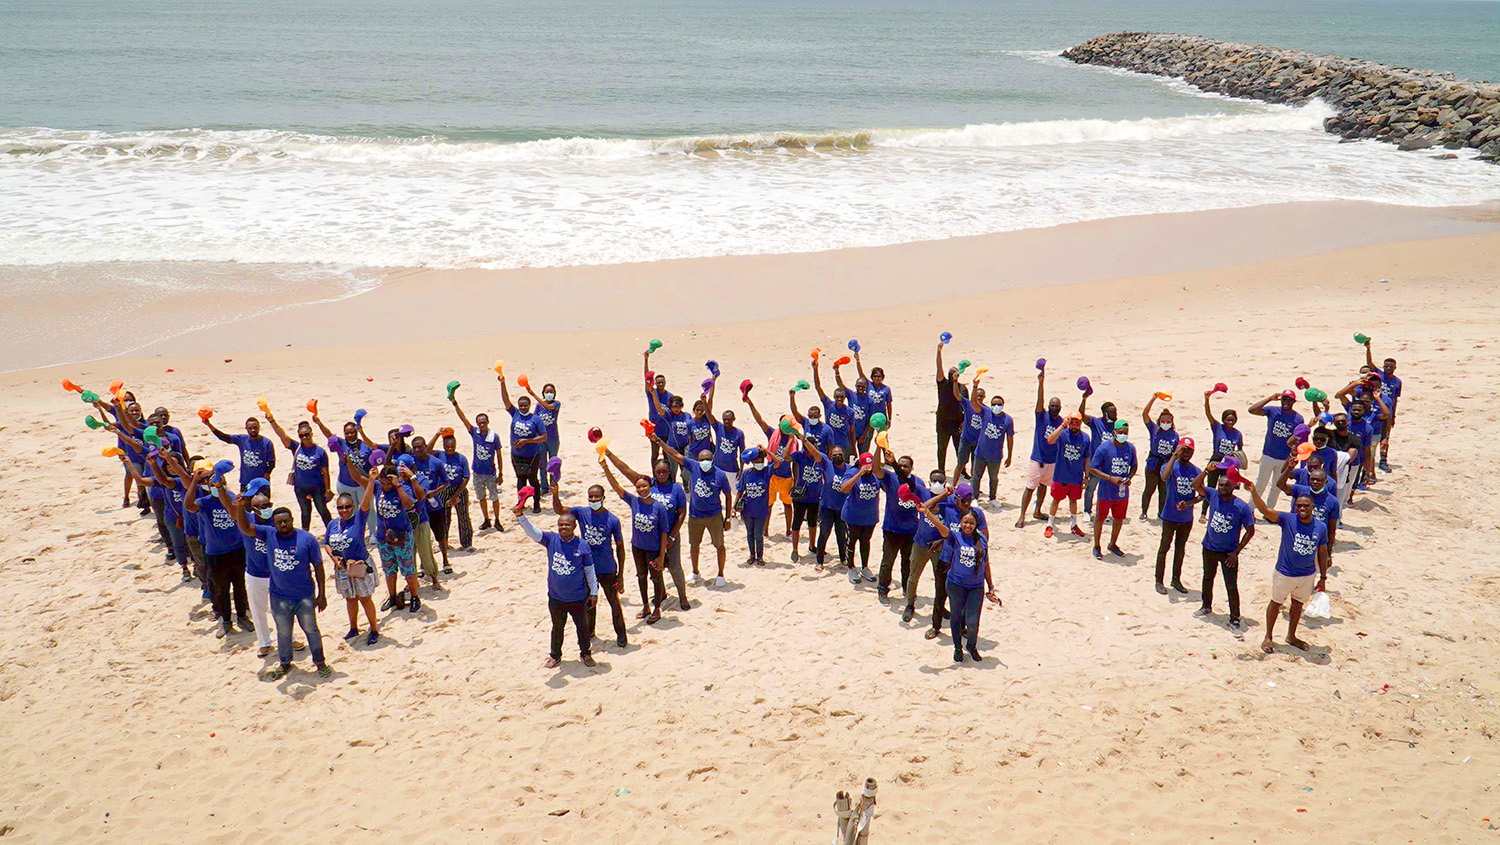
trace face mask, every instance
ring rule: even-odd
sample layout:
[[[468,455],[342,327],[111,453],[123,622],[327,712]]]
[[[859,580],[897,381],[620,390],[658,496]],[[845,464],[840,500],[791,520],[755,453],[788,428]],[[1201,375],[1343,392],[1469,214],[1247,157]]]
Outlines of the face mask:
[[[998,403],[993,406],[996,413],[1002,413],[1004,407],[1003,403]]]
[[[1326,483],[1324,487],[1312,487],[1309,484],[1309,488],[1316,494],[1320,495],[1325,491]]]
[[[257,510],[257,516],[262,519],[270,519],[273,512],[272,508],[267,507]]]
[[[810,416],[806,419],[808,419],[809,424],[815,426],[821,424],[821,418],[816,416]]]
[[[833,457],[832,461],[835,466],[840,467],[844,466],[846,464],[846,460],[843,456]]]
[[[701,470],[705,472],[709,471],[713,468],[713,464],[711,460],[700,460],[698,464]]]
[[[549,401],[553,401],[555,398],[555,393],[548,391],[549,392],[544,392],[543,396],[544,400]]]
[[[600,501],[590,501],[589,504],[590,508],[595,511],[600,511],[604,509],[604,502]]]
[[[1114,436],[1115,441],[1118,443],[1125,443],[1128,439],[1128,435],[1125,433],[1116,433]]]
[[[1001,412],[1003,407],[1000,403],[996,403],[991,405],[992,411],[997,414]]]
[[[1159,424],[1159,430],[1169,432],[1173,430],[1174,426],[1172,422],[1163,422]]]
[[[754,469],[758,470],[762,470],[766,469],[767,465],[766,461],[757,461],[753,463]]]

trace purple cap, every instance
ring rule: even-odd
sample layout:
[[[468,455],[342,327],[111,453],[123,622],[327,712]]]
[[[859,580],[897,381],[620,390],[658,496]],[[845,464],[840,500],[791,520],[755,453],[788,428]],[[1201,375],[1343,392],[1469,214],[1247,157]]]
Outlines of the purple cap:
[[[380,466],[385,463],[387,456],[385,450],[373,449],[369,456],[369,466]]]
[[[1087,391],[1090,387],[1090,382],[1087,376],[1080,376],[1077,381],[1077,388],[1082,391]]]
[[[328,451],[339,454],[343,454],[344,450],[344,439],[336,435],[333,435],[328,438]]]
[[[711,377],[710,379],[705,379],[700,385],[703,393],[707,394],[714,386],[714,381]]]
[[[1046,358],[1038,358],[1036,362],[1036,369],[1041,370],[1045,369],[1046,362]]]
[[[974,490],[971,484],[967,482],[962,482],[955,487],[954,494],[958,499],[972,499],[974,496]]]
[[[1233,456],[1224,456],[1219,463],[1219,469],[1224,470],[1233,469],[1237,469],[1239,465],[1238,459]]]
[[[410,437],[414,432],[414,428],[410,425],[404,424],[397,429],[398,433],[403,437]]]
[[[562,466],[562,459],[557,456],[553,456],[547,463],[546,468],[550,478],[555,483],[559,480]]]

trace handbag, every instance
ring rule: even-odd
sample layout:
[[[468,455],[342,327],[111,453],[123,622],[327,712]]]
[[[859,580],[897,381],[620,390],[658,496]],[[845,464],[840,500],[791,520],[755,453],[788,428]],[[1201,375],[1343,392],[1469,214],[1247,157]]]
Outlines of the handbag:
[[[357,582],[363,580],[366,576],[368,572],[368,566],[367,561],[351,561],[346,564],[346,573],[351,582]]]

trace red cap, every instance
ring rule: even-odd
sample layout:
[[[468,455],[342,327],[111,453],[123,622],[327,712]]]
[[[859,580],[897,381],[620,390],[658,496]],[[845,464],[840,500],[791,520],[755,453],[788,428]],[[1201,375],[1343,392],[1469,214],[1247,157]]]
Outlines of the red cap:
[[[1281,398],[1286,399],[1295,399],[1295,393],[1291,390],[1283,390],[1280,395]]]
[[[869,452],[859,454],[858,462],[861,467],[870,467],[873,463],[873,457]]]
[[[1195,441],[1190,437],[1182,437],[1179,441],[1180,445],[1190,449],[1195,449]]]

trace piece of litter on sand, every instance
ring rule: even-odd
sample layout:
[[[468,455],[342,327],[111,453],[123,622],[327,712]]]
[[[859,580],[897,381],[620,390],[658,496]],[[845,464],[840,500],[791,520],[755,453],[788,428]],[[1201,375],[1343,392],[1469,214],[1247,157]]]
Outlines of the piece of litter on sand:
[[[1086,705],[1081,705],[1081,709],[1089,712],[1093,712],[1093,707]]]
[[[1269,688],[1276,688],[1277,684],[1273,681],[1267,681],[1265,685]]]
[[[618,797],[631,794],[631,790],[627,788],[622,787],[615,790],[614,795]]]

